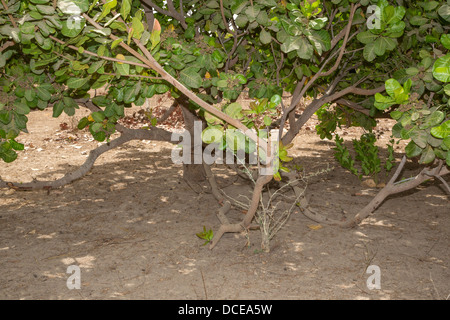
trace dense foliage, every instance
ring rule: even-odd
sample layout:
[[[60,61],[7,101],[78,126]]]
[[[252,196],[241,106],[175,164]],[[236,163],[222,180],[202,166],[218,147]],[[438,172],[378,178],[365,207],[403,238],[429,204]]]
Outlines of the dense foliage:
[[[419,157],[421,163],[430,165],[436,158],[443,159],[450,167],[450,52],[450,3],[445,1],[295,0],[235,0],[135,1],[41,0],[11,1],[2,0],[0,7],[0,157],[6,162],[14,161],[23,146],[15,140],[21,132],[27,132],[27,115],[33,109],[53,108],[54,118],[63,113],[73,115],[77,106],[90,101],[98,108],[88,117],[81,119],[79,128],[87,127],[97,141],[108,140],[127,107],[144,104],[147,98],[168,92],[219,132],[230,126],[220,113],[212,115],[192,96],[186,96],[179,83],[205,102],[249,128],[257,129],[290,126],[282,141],[286,146],[315,111],[322,121],[317,130],[322,138],[330,138],[336,127],[345,124],[363,126],[369,133],[376,124],[375,118],[387,112],[398,122],[392,129],[393,137],[410,141],[405,151],[408,157]],[[244,109],[236,100],[243,91],[254,100],[249,111]],[[307,96],[314,98],[302,114],[295,111],[301,98]],[[248,138],[244,147],[228,141],[228,148],[252,150],[254,143]],[[216,136],[207,143],[219,142],[222,148],[227,147],[227,139]],[[107,88],[105,95],[92,96],[90,89]],[[366,145],[373,145],[372,136],[366,135],[359,141]],[[282,95],[290,94],[290,105],[283,104]],[[281,161],[291,160],[282,149]],[[164,70],[159,69],[150,58],[154,59]],[[360,152],[363,159],[367,152]]]

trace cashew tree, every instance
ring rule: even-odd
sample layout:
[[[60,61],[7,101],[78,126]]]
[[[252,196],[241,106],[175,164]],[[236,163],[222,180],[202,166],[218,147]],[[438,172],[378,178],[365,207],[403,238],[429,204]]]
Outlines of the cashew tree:
[[[182,109],[186,131],[194,134],[199,122],[204,138],[200,149],[191,141],[188,159],[192,160],[211,145],[232,154],[238,164],[248,164],[249,154],[258,153],[254,167],[261,169],[277,162],[270,174],[257,170],[249,173],[254,183],[253,195],[244,219],[238,223],[230,223],[225,214],[234,205],[219,192],[209,162],[185,161],[184,178],[190,184],[208,182],[220,206],[218,214],[221,224],[211,243],[213,248],[225,232],[237,232],[251,228],[265,185],[273,179],[283,182],[290,172],[288,148],[304,124],[315,114],[319,116],[318,135],[330,139],[338,126],[363,126],[367,132],[355,145],[358,155],[354,160],[342,143],[343,139],[336,135],[336,159],[349,171],[360,176],[378,174],[382,162],[389,172],[393,167],[392,145],[387,145],[389,158],[379,159],[372,130],[378,117],[392,117],[397,123],[392,127],[393,143],[401,139],[409,141],[405,151],[407,157],[418,158],[424,169],[412,180],[396,182],[406,160],[402,160],[386,187],[352,219],[342,222],[319,215],[305,202],[300,202],[302,212],[316,221],[343,226],[354,226],[376,209],[388,195],[412,188],[431,178],[439,179],[449,190],[447,183],[442,177],[450,172],[450,122],[449,118],[450,74],[450,1],[321,0],[154,0],[97,1],[81,0],[0,0],[0,157],[4,163],[13,162],[24,147],[18,136],[27,132],[27,116],[32,110],[52,108],[54,118],[64,113],[71,117],[80,106],[90,109],[91,115],[80,119],[79,129],[88,128],[95,140],[108,142],[91,151],[85,163],[76,170],[55,181],[36,181],[22,184],[0,180],[0,186],[18,189],[57,188],[80,178],[89,171],[99,155],[133,139],[171,141],[171,133],[157,126],[178,106]],[[127,107],[141,106],[152,96],[170,93],[174,105],[147,129],[130,129],[119,123]],[[267,142],[269,129],[277,129],[279,142],[274,149]],[[253,101],[244,109],[238,99],[244,93]],[[310,99],[305,108],[299,109],[300,103],[306,96]],[[105,88],[99,96],[94,89]],[[361,167],[355,166],[355,159],[362,163]],[[118,131],[119,137],[111,138]]]

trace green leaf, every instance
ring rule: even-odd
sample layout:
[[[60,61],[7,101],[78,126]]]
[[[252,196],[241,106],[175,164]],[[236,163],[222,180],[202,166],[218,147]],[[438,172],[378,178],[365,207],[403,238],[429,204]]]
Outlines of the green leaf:
[[[375,41],[379,36],[374,34],[370,31],[365,31],[357,34],[357,38],[361,43],[366,44],[374,43]]]
[[[193,88],[200,88],[203,82],[202,78],[201,77],[198,72],[198,69],[194,67],[188,67],[180,72],[180,81],[188,87]]]
[[[375,54],[376,48],[375,43],[373,42],[368,44],[364,47],[363,54],[364,59],[365,59],[370,62],[374,60],[376,57],[376,52]]]
[[[130,74],[130,64],[126,63],[124,63],[114,62],[114,67],[117,73],[118,73],[121,75],[122,75],[126,76]],[[128,60],[128,57],[126,57],[126,60]]]
[[[53,6],[36,5],[37,10],[42,14],[47,15],[51,15],[55,13],[55,8],[54,10]]]
[[[410,137],[415,143],[417,145],[422,149],[426,147],[427,143],[427,136],[428,136],[427,132],[423,130],[419,130],[418,128],[415,128],[411,131],[410,136]]]
[[[103,112],[95,112],[91,113],[91,115],[94,120],[94,121],[99,123],[103,121],[105,118],[105,116]]]
[[[312,58],[314,52],[313,46],[303,37],[301,37],[300,40],[300,47],[297,51],[297,54],[300,58],[308,60]],[[318,53],[321,54],[321,52]]]
[[[440,81],[445,82],[450,82],[450,54],[447,54],[447,55],[436,60],[433,66],[432,72],[434,77],[435,78]]]
[[[450,6],[446,4],[445,4],[438,9],[438,13],[442,18],[448,22],[450,22]]]
[[[422,152],[422,155],[419,161],[419,163],[424,164],[428,164],[434,161],[434,160],[436,156],[431,146],[427,146]]]
[[[384,55],[386,51],[392,51],[397,46],[397,42],[396,39],[394,39],[387,37],[379,37],[375,42],[375,54],[379,56],[380,56]]]
[[[262,44],[269,44],[272,40],[272,38],[270,32],[268,32],[264,30],[262,30],[260,34],[260,40]]]
[[[223,111],[226,114],[235,119],[240,119],[243,117],[242,112],[242,107],[239,103],[235,102],[236,103],[232,103],[226,106],[225,107]]]
[[[127,104],[131,103],[135,101],[136,97],[134,93],[135,89],[134,87],[129,87],[125,89],[123,96],[123,102]]]
[[[86,22],[85,18],[71,17],[65,21],[63,22],[62,27],[61,33],[65,36],[71,38],[78,36],[85,26]]]
[[[420,129],[426,129],[432,127],[433,127],[439,124],[444,120],[445,114],[441,111],[435,111],[432,113],[426,118],[425,119],[422,125],[420,125]]]
[[[448,34],[442,34],[441,38],[440,40],[442,44],[445,48],[450,50],[450,35]]]
[[[7,150],[9,151],[1,152],[0,153],[0,158],[2,158],[4,162],[9,163],[10,163],[17,159],[17,153],[13,150]]]
[[[12,113],[10,111],[6,110],[0,110],[0,122],[1,122],[6,125],[10,123],[12,119]]]
[[[14,105],[15,105],[15,109],[16,113],[24,115],[29,113],[30,111],[30,107],[25,103],[21,103],[23,102],[16,101]]]
[[[131,0],[125,0],[121,2],[121,8],[120,12],[123,19],[126,20],[131,10]]]
[[[90,76],[86,78],[70,78],[67,82],[67,86],[72,89],[78,89],[82,87],[84,85],[89,81],[91,77]]]
[[[404,89],[403,88],[397,80],[393,79],[389,79],[385,82],[386,92],[390,95],[388,96],[394,97],[402,93],[403,93]]]
[[[434,127],[431,129],[431,133],[434,137],[442,139],[445,139],[450,136],[450,120],[448,120],[441,124],[440,126]]]
[[[10,142],[12,149],[17,150],[15,151],[19,151],[24,150],[24,144],[16,142],[15,140],[11,140]]]
[[[260,8],[258,5],[252,5],[254,6],[249,6],[245,11],[245,13],[249,21],[250,22],[251,22],[255,21],[257,17],[260,12],[261,9]]]
[[[63,101],[61,100],[57,102],[53,105],[53,117],[56,118],[60,116],[63,111],[65,107],[65,105]]]
[[[78,15],[82,13],[87,12],[89,9],[89,0],[60,0],[56,2],[58,7],[63,13],[71,15]]]
[[[133,36],[135,38],[140,39],[145,29],[143,24],[139,18],[137,17],[133,17],[132,22],[132,27],[134,31]]]
[[[83,117],[79,122],[77,126],[79,130],[85,129],[84,128],[88,125],[89,125],[90,122],[88,118],[87,117]]]
[[[161,30],[153,30],[151,33],[150,37],[150,41],[152,45],[151,46],[151,50],[152,50],[159,44],[160,40],[160,38]]]
[[[51,94],[44,88],[40,86],[41,87],[37,87],[36,91],[38,96],[41,100],[48,101],[51,99]]]
[[[415,157],[421,154],[423,150],[416,144],[412,141],[411,140],[405,148],[405,152],[407,156],[408,157],[410,158]]]
[[[319,30],[323,28],[326,24],[328,20],[327,16],[322,18],[318,18],[313,20],[310,20],[309,25],[312,29],[317,30]]]

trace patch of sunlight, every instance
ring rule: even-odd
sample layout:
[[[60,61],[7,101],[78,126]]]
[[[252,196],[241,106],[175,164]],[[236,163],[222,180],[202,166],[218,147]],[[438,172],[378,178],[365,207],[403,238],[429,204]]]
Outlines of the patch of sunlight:
[[[181,269],[177,271],[180,272],[182,274],[186,275],[191,273],[196,270],[198,269],[195,268],[188,268],[184,269]]]
[[[140,217],[132,219],[125,221],[128,223],[135,223],[140,221],[143,219]]]
[[[168,200],[169,198],[165,196],[161,196],[160,199],[162,202],[168,202]]]
[[[61,262],[66,265],[71,265],[76,262],[75,259],[71,258],[65,258],[61,259]]]
[[[361,225],[370,225],[386,227],[392,227],[395,225],[385,222],[387,221],[381,220],[377,220],[373,218],[366,218],[365,221],[361,222]]]
[[[105,199],[101,198],[97,198],[99,199],[95,199],[92,201],[97,202],[105,202]]]
[[[447,196],[446,195],[434,194],[426,194],[425,197],[430,198],[428,197],[433,197],[445,200],[447,200]]]
[[[43,272],[43,275],[51,279],[57,278],[58,279],[67,278],[67,274],[63,273],[59,273],[53,274],[47,271]]]
[[[298,269],[298,268],[294,263],[286,262],[285,261],[286,268],[293,271],[297,271]]]
[[[156,222],[152,220],[150,220],[146,222],[148,223],[146,224],[156,224]]]
[[[354,298],[356,299],[354,300],[368,300],[371,298],[362,296],[358,296]]]
[[[173,213],[178,213],[179,215],[180,211],[180,210],[175,209],[171,209],[170,212]]]
[[[444,204],[439,204],[433,203],[426,201],[428,202],[424,202],[429,206],[438,207],[442,207],[443,205]]]
[[[40,239],[52,239],[56,234],[56,232],[54,232],[48,235],[41,235],[36,238]]]
[[[87,242],[85,241],[87,240],[85,240],[72,244],[76,246],[77,245],[81,245]]]
[[[0,251],[4,250],[8,250],[11,248],[9,247],[3,247],[5,248],[0,248]]]
[[[92,255],[87,255],[87,256],[76,258],[75,259],[75,260],[79,265],[80,268],[93,268],[94,266],[95,257],[91,256]]]
[[[126,175],[128,176],[124,176],[124,179],[133,180],[135,180],[135,178],[136,177],[132,176]]]
[[[359,231],[355,231],[354,233],[355,235],[367,238],[367,235],[366,235]]]
[[[297,252],[301,252],[303,251],[303,247],[304,243],[300,242],[295,242],[293,243],[294,249],[294,251]]]
[[[354,285],[356,284],[340,284],[342,285],[337,285],[338,288],[345,289],[350,289],[356,286]]]

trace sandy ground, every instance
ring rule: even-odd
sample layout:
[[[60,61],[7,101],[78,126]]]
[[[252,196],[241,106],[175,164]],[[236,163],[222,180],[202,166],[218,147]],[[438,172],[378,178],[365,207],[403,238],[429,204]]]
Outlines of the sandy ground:
[[[134,141],[102,155],[88,175],[58,190],[20,191],[0,189],[0,299],[449,299],[450,289],[449,253],[450,217],[450,200],[439,183],[431,182],[416,189],[387,199],[375,213],[355,229],[346,229],[318,225],[297,211],[293,212],[286,224],[273,239],[270,253],[260,252],[260,231],[255,230],[247,234],[226,234],[212,251],[195,235],[205,227],[217,230],[219,223],[215,213],[220,206],[209,193],[196,194],[181,178],[182,168],[170,162],[172,144],[148,141]],[[0,177],[14,182],[57,178],[81,165],[97,143],[84,131],[73,131],[76,121],[64,116],[53,120],[50,111],[30,113],[29,135],[23,134],[19,139],[27,148],[13,164],[0,163]],[[307,191],[311,196],[310,205],[320,212],[338,217],[354,215],[370,201],[379,189],[364,187],[359,179],[340,167],[333,157],[333,142],[320,140],[314,132],[314,120],[310,121],[296,139],[290,154],[295,157],[294,162],[310,173],[333,166],[331,171],[309,180]],[[213,168],[223,189],[229,195],[249,194],[251,185],[223,166],[218,165]],[[368,290],[366,268],[375,264],[380,270],[380,289]],[[67,285],[70,265],[79,266],[81,288],[70,290]],[[412,162],[408,162],[403,177],[412,176],[421,169]],[[230,221],[238,221],[243,218],[240,209],[229,212]],[[390,139],[383,127],[383,121],[379,126],[382,142]],[[352,128],[344,138],[349,141],[360,133]],[[80,119],[88,111],[79,109],[75,119]]]

